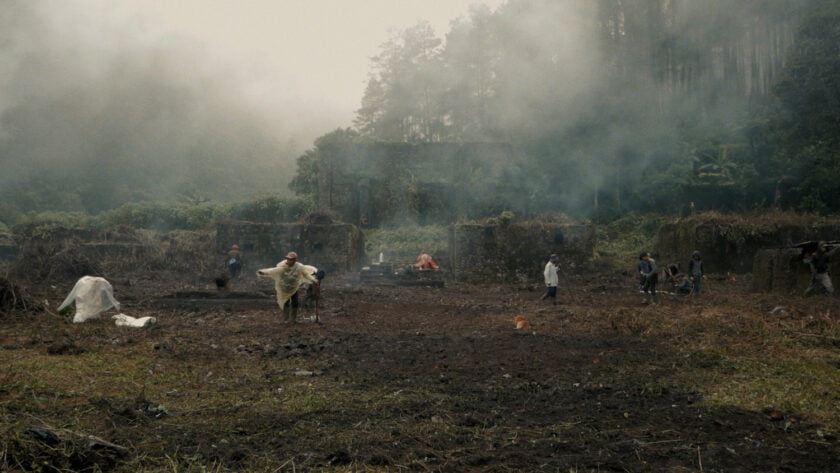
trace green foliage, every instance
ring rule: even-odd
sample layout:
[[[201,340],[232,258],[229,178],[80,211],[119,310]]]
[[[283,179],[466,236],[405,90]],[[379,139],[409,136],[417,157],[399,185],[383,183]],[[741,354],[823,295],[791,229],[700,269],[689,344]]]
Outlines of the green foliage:
[[[781,109],[770,116],[768,131],[777,146],[774,163],[780,173],[797,174],[800,179],[793,193],[799,201],[789,202],[803,210],[822,213],[840,210],[840,135],[836,126],[840,121],[840,57],[837,53],[840,47],[840,0],[813,0],[798,33],[796,45],[790,56],[782,78],[776,85],[775,92],[781,104]]]
[[[42,212],[38,213],[30,212],[19,216],[14,223],[17,225],[55,227],[80,228],[91,228],[95,226],[95,218],[80,212],[52,212]]]
[[[100,214],[91,224],[196,229],[223,217],[271,221],[296,219],[316,205],[336,212],[342,220],[368,227],[397,222],[447,224],[465,218],[481,219],[508,210],[525,219],[554,210],[607,222],[633,211],[683,212],[691,201],[700,209],[746,210],[777,204],[824,214],[840,210],[840,56],[840,0],[709,0],[705,2],[587,1],[514,0],[494,10],[479,5],[454,22],[443,39],[425,22],[395,33],[372,60],[373,71],[352,128],[340,128],[322,136],[297,159],[297,171],[288,187],[305,201],[263,195],[250,202],[223,205],[254,189],[269,189],[289,179],[276,158],[282,155],[265,129],[246,127],[247,120],[191,120],[201,108],[191,101],[167,100],[173,92],[164,84],[148,83],[166,117],[180,117],[184,123],[206,123],[210,132],[171,133],[173,141],[154,141],[167,126],[130,115],[117,117],[133,125],[127,135],[116,124],[91,137],[60,113],[45,118],[60,137],[82,136],[84,145],[62,146],[60,153],[80,153],[61,159],[29,156],[39,138],[21,128],[20,141],[2,140],[0,155],[14,162],[0,181],[0,222],[69,220],[84,225],[73,214],[23,215],[19,212],[58,211]],[[40,117],[47,104],[68,104],[49,95],[20,110]],[[460,148],[454,152],[421,147],[444,142]],[[780,191],[773,187],[787,176],[794,182]]]
[[[613,221],[605,225],[596,225],[596,235],[598,239],[597,247],[604,253],[615,256],[608,261],[619,262],[635,261],[640,251],[648,251],[652,249],[658,231],[665,217],[654,214],[637,214],[633,213]]]
[[[231,209],[230,217],[236,220],[243,220],[257,222],[289,222],[298,220],[307,213],[315,209],[314,201],[310,198],[292,198],[275,195],[261,195],[250,201],[234,204]]]
[[[441,74],[438,48],[442,41],[435,37],[434,30],[428,22],[421,22],[397,34],[383,44],[381,53],[372,59],[377,72],[371,78],[355,122],[356,126],[365,133],[385,141],[410,142],[439,141],[445,121],[440,113],[439,101],[429,97],[441,95],[442,89],[436,78]]]
[[[225,205],[205,203],[199,204],[172,204],[152,202],[153,203],[133,203],[124,205],[116,209],[102,213],[96,218],[97,226],[105,228],[112,228],[122,226],[128,226],[138,228],[149,228],[168,231],[168,230],[181,229],[193,230],[202,228],[217,221],[228,213]]]
[[[364,165],[363,156],[358,145],[361,139],[358,133],[350,129],[338,129],[316,139],[313,147],[297,159],[297,174],[292,180],[289,186],[296,194],[324,204],[331,209],[342,209],[351,204],[349,188],[355,183],[354,175],[358,174],[355,168],[356,164]]]
[[[714,0],[705,8],[683,0],[652,8],[650,2],[585,2],[588,8],[573,9],[574,33],[595,41],[581,41],[591,49],[592,64],[581,65],[580,51],[569,51],[569,33],[562,26],[570,20],[570,10],[547,0],[518,0],[492,11],[478,6],[453,24],[443,42],[424,24],[396,33],[373,61],[374,69],[355,121],[358,131],[338,130],[319,139],[314,149],[301,156],[292,189],[299,195],[315,195],[321,205],[339,212],[346,221],[375,225],[399,219],[417,222],[451,223],[464,218],[481,219],[509,209],[526,219],[551,210],[608,221],[632,211],[685,212],[692,202],[700,209],[746,210],[771,204],[778,170],[792,168],[770,158],[779,134],[765,128],[774,109],[769,89],[792,42],[779,32],[797,26],[799,0],[760,0],[734,6],[725,0]],[[399,148],[399,144],[424,144],[441,142],[458,143],[463,150],[448,156],[442,178],[416,162],[423,159],[431,167],[439,163],[421,151]],[[465,150],[477,142],[488,142],[506,150],[494,159],[472,159]],[[808,209],[823,201],[828,209],[840,207],[840,192],[812,194]],[[804,55],[825,63],[825,45]],[[800,155],[789,152],[788,164],[803,161]],[[377,145],[358,147],[364,137]],[[365,203],[372,202],[373,211],[366,213]]]
[[[443,252],[448,248],[449,233],[446,227],[437,225],[420,226],[415,225],[396,227],[387,227],[365,231],[366,247],[366,253],[370,259],[378,258],[379,252],[383,253],[387,261],[403,264],[412,263],[420,252],[426,252],[434,256]]]
[[[233,204],[197,203],[172,203],[154,202],[130,203],[94,216],[79,212],[34,212],[18,215],[14,223],[21,225],[49,227],[108,229],[127,227],[167,231],[176,230],[198,230],[221,221],[231,219],[261,222],[289,222],[298,221],[301,217],[315,208],[311,199],[299,199],[267,194],[257,197],[253,200]]]
[[[488,225],[499,225],[503,226],[508,225],[513,222],[515,218],[515,214],[510,211],[503,211],[497,216],[486,219],[485,223]]]

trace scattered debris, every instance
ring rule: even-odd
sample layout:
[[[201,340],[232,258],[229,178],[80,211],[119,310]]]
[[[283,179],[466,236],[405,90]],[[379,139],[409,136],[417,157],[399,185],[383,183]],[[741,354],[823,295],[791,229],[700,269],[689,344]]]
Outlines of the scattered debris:
[[[42,305],[32,299],[27,295],[15,284],[7,278],[0,277],[0,316],[5,316],[10,314],[15,311],[33,311],[42,309]]]
[[[323,372],[319,370],[310,371],[308,370],[298,370],[294,372],[293,373],[294,376],[307,377],[319,376],[323,374]]]
[[[410,267],[396,269],[392,263],[380,263],[363,267],[359,274],[359,279],[362,284],[377,286],[416,286],[445,287],[444,275],[442,271],[429,270],[420,271]]]
[[[4,451],[5,464],[16,466],[15,471],[106,471],[113,470],[117,464],[125,459],[129,451],[127,448],[89,434],[63,430],[54,430],[44,427],[28,427],[16,434],[12,433],[8,436]]]

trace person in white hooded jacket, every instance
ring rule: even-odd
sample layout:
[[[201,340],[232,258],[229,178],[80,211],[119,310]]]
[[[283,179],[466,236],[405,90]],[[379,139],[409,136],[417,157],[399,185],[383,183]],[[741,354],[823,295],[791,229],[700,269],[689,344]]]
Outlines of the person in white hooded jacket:
[[[552,254],[549,259],[549,260],[544,269],[544,279],[547,290],[541,298],[542,301],[547,298],[551,299],[553,305],[556,305],[556,298],[557,288],[559,284],[559,273],[558,275],[559,267],[558,268],[559,258],[556,254]]]
[[[276,267],[257,270],[257,276],[274,279],[275,284],[276,296],[278,304],[283,310],[285,323],[290,324],[296,322],[299,303],[297,292],[301,285],[308,282],[316,285],[317,281],[314,274],[318,269],[311,266],[306,266],[296,261],[298,256],[295,252],[289,252],[284,261],[280,262]]]

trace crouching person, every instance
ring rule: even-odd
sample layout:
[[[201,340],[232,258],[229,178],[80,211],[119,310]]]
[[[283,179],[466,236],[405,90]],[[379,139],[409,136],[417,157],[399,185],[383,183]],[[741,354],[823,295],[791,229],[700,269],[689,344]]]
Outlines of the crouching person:
[[[273,279],[275,283],[276,296],[278,304],[283,309],[284,323],[291,324],[296,322],[299,303],[297,292],[302,284],[307,283],[316,284],[317,280],[309,267],[297,262],[297,254],[289,251],[284,261],[280,262],[276,267],[257,270],[257,276]]]

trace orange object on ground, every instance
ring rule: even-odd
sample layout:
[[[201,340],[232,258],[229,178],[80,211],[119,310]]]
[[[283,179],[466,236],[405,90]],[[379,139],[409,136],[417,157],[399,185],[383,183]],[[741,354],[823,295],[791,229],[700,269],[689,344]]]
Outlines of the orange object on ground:
[[[517,330],[532,330],[529,322],[524,316],[520,315],[515,315],[514,320],[515,326]]]

